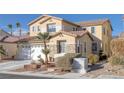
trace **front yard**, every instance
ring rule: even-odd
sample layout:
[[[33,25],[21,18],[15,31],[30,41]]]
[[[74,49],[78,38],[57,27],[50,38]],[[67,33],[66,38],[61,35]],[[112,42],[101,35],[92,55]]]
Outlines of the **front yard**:
[[[57,71],[50,71],[49,69],[49,71],[46,69],[37,69],[27,70],[22,67],[14,70],[11,70],[10,72],[26,74],[31,74],[41,76],[46,76],[50,77],[49,76],[53,77],[66,78],[71,78],[69,79],[78,78],[76,79],[80,78],[79,79],[83,78],[87,79],[88,78],[97,78],[102,76],[103,79],[105,75],[106,76],[107,76],[112,78],[113,76],[113,78],[117,76],[119,77],[123,77],[124,75],[124,67],[118,66],[120,67],[115,66],[113,67],[108,63],[105,62],[107,61],[104,61],[100,62],[92,66],[90,64],[89,67],[91,68],[86,74],[76,73],[72,71],[71,72],[65,71],[61,71],[55,70]]]

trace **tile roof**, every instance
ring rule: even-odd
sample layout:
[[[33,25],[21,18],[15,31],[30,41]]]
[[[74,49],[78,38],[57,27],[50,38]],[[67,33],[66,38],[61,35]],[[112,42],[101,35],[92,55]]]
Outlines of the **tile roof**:
[[[93,40],[92,36],[87,30],[84,30],[80,31],[62,31],[58,32],[50,37],[53,37],[61,33],[72,36],[77,37],[81,37],[85,35],[86,34],[88,34],[91,39]]]
[[[97,25],[101,25],[108,21],[109,23],[109,19],[99,19],[97,20],[86,21],[76,23],[78,24],[85,27],[86,26],[92,26]]]
[[[80,31],[62,31],[60,32],[65,33],[75,36],[75,37],[82,36],[88,33],[88,31],[84,30]]]
[[[46,17],[53,18],[59,20],[64,21],[68,23],[74,25],[79,26],[81,26],[73,22],[68,21],[62,18],[53,16],[47,15],[41,15],[41,16],[35,19],[28,23],[28,25],[30,25],[36,22],[42,18]]]
[[[20,40],[28,37],[29,36],[20,36],[22,37],[16,36],[6,36],[2,38],[0,36],[0,42],[7,43],[15,43]]]

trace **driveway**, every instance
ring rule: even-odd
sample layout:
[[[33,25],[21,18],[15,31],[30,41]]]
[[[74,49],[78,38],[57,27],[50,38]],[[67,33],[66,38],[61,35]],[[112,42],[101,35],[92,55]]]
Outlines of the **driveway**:
[[[12,60],[4,63],[0,63],[0,71],[5,71],[14,69],[24,66],[26,64],[28,64],[32,62],[29,60]]]

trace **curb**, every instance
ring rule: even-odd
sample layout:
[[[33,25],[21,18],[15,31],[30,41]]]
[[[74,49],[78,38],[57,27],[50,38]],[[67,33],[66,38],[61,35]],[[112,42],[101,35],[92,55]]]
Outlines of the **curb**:
[[[39,74],[41,75],[37,74],[29,74],[25,73],[27,74],[23,73],[13,72],[1,71],[0,73],[3,74],[18,75],[19,76],[26,76],[39,77],[49,79],[70,79],[68,78],[63,78],[55,76],[47,75]]]

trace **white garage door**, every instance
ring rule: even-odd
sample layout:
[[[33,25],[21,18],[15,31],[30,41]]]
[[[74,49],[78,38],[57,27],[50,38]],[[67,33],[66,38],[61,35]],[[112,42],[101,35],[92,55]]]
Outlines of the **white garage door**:
[[[20,45],[19,52],[19,57],[18,58],[22,60],[27,60],[31,59],[31,50],[30,45],[22,45],[21,47]]]
[[[31,48],[31,56],[32,60],[39,60],[39,56],[43,59],[45,59],[45,55],[42,53],[42,49],[44,49],[44,46],[42,45],[32,45]]]

